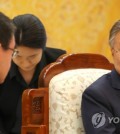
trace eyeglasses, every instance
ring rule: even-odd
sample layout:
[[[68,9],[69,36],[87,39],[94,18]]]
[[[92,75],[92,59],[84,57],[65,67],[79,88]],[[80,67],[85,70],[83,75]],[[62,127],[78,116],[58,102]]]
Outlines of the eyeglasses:
[[[8,49],[12,51],[13,51],[12,57],[18,56],[17,55],[19,51],[17,49],[9,48]]]

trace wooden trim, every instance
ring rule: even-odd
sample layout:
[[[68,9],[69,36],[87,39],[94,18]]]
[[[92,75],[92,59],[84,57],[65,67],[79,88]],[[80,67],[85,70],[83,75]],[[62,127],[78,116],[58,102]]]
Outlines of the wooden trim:
[[[110,70],[114,68],[114,65],[111,63],[109,61],[105,56],[98,54],[82,53],[79,53],[75,54],[65,54],[59,57],[56,62],[50,64],[43,69],[39,77],[38,86],[41,87],[48,87],[49,83],[52,78],[53,77],[58,74],[67,70],[75,69],[86,68],[97,68],[106,69],[110,69]]]

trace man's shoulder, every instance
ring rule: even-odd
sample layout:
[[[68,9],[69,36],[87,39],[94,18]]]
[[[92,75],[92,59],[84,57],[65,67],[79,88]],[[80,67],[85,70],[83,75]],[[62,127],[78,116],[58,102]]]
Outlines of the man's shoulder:
[[[95,81],[88,87],[87,88],[85,91],[85,93],[91,93],[89,94],[93,93],[92,94],[96,93],[100,93],[100,94],[104,92],[108,92],[106,91],[112,88],[111,85],[111,79],[110,81],[111,77],[110,73],[109,73],[107,74],[106,74],[102,76]]]

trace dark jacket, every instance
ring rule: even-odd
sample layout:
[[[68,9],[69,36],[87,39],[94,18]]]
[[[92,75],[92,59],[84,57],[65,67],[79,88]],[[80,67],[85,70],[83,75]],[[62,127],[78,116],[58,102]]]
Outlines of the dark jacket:
[[[13,128],[15,129],[18,127],[14,128],[17,120],[16,119],[19,118],[18,120],[20,120],[21,116],[21,96],[23,91],[28,88],[37,88],[38,86],[38,77],[41,71],[44,67],[50,63],[55,61],[58,57],[66,53],[64,50],[50,48],[46,48],[43,53],[41,61],[38,64],[32,80],[30,84],[28,86],[22,77],[18,70],[18,67],[13,63],[12,62],[11,68],[3,84],[0,85],[0,134],[20,134],[20,132],[16,133],[13,133],[14,130],[12,130]],[[19,125],[20,123],[19,130],[22,123],[20,122],[16,124]]]
[[[83,122],[86,132],[86,134],[120,134],[120,75],[114,70],[110,73],[105,75],[100,78],[86,89],[83,94],[82,99],[82,112]]]

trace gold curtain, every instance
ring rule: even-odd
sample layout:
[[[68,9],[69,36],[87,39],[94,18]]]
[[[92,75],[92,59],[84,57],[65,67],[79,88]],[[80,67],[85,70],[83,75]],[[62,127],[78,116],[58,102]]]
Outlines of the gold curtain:
[[[5,13],[11,18],[12,18],[17,15],[27,13],[31,13],[37,15],[41,20],[44,24],[46,28],[48,40],[47,41],[47,46],[65,49],[70,53],[99,53],[105,55],[111,62],[112,60],[111,53],[109,48],[108,39],[109,31],[114,22],[120,18],[119,11],[120,13],[120,7],[119,9],[120,1],[118,0],[96,0],[84,0],[86,1],[80,0],[28,0],[0,0],[0,7],[1,11]]]

